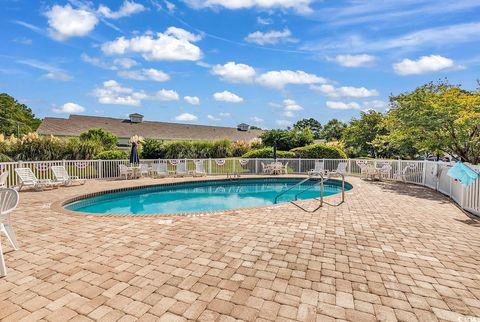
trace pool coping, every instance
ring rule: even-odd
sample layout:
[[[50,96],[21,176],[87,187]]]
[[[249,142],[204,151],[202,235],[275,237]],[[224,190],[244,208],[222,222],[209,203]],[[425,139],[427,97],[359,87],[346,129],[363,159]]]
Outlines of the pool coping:
[[[229,179],[211,178],[206,177],[202,180],[189,180],[176,182],[144,184],[133,186],[103,190],[85,194],[81,194],[54,202],[50,205],[50,209],[54,211],[76,216],[80,215],[84,216],[101,217],[115,217],[119,218],[132,217],[150,218],[151,217],[166,217],[171,218],[176,217],[180,218],[199,217],[206,217],[235,214],[238,211],[243,211],[253,209],[266,209],[281,206],[292,202],[286,201],[271,205],[265,205],[253,207],[238,208],[223,210],[202,211],[196,212],[172,213],[135,214],[104,214],[90,213],[78,211],[73,211],[65,208],[66,205],[70,203],[107,194],[121,192],[136,190],[147,188],[169,186],[175,186],[192,183],[212,182],[246,180],[250,180],[269,179],[273,180],[284,179],[302,179],[297,176],[284,176],[280,177],[262,176],[256,177],[249,177]],[[347,193],[353,190],[354,185],[345,180],[345,184],[351,185],[351,189],[344,191]],[[341,180],[331,178],[327,180],[341,182]],[[305,202],[312,199],[298,200],[298,202]]]

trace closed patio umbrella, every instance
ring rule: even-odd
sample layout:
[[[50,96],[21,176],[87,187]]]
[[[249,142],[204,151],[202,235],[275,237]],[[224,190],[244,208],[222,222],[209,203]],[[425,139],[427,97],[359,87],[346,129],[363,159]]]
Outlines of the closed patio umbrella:
[[[276,141],[274,141],[273,148],[273,154],[274,162],[276,162],[277,156],[277,145]]]
[[[140,160],[139,159],[137,148],[137,143],[132,143],[132,146],[130,154],[130,163],[133,164],[139,164]]]

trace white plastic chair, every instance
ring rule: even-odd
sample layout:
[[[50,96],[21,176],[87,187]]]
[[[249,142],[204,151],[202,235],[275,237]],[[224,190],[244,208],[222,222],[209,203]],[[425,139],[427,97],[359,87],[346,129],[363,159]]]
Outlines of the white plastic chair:
[[[284,174],[288,174],[288,163],[290,162],[286,162],[283,166],[282,171]]]
[[[315,164],[314,169],[308,171],[307,174],[311,176],[313,176],[323,174],[325,173],[324,164],[324,162],[322,161],[315,161]]]
[[[163,162],[161,162],[157,164],[154,164],[153,169],[154,175],[158,177],[165,177],[169,175],[169,172],[167,168],[167,163]]]
[[[1,174],[0,175],[0,188],[6,188],[7,186],[7,180],[9,173],[6,171]]]
[[[347,162],[339,162],[336,170],[330,171],[327,172],[327,174],[331,176],[340,175],[345,175],[346,173]]]
[[[140,174],[141,177],[148,176],[150,171],[150,169],[148,165],[149,164],[140,164],[140,170],[139,168]]]
[[[51,166],[51,169],[55,177],[55,181],[60,183],[66,186],[68,186],[74,183],[78,183],[82,185],[85,184],[85,180],[81,179],[77,176],[70,176],[64,166]]]
[[[30,187],[38,191],[42,190],[46,187],[58,187],[58,185],[62,183],[58,182],[55,182],[49,179],[38,179],[35,175],[30,168],[16,168],[15,171],[18,176],[20,180],[19,191],[24,187]]]
[[[133,169],[129,168],[125,165],[123,164],[119,164],[119,167],[120,177],[125,177],[125,180],[127,180],[129,176],[132,177],[133,177]]]
[[[0,232],[4,233],[15,251],[19,249],[15,234],[11,225],[10,217],[10,213],[17,207],[19,199],[19,195],[17,191],[13,189],[0,189]],[[0,276],[5,276],[7,272],[4,260],[2,247],[0,242]]]
[[[176,167],[176,171],[175,172],[177,176],[186,176],[188,173],[186,167],[186,162],[179,162]]]
[[[197,162],[195,162],[195,167],[194,176],[206,176],[207,174],[204,168],[204,162],[201,160]]]

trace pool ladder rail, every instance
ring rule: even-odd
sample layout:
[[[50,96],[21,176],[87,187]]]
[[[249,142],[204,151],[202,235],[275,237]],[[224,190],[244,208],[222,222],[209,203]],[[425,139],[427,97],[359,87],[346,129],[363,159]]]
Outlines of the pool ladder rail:
[[[286,193],[308,181],[313,179],[317,179],[317,182],[303,190],[299,192],[295,195],[295,199],[291,203],[303,210],[307,212],[314,212],[321,208],[324,203],[324,184],[325,180],[329,180],[333,176],[340,176],[342,180],[342,192],[341,196],[342,196],[341,202],[334,206],[337,206],[345,202],[345,178],[344,174],[337,172],[328,172],[326,179],[322,173],[319,173],[315,175],[310,175],[306,178],[286,190],[282,191],[281,193],[277,194],[274,200],[274,204],[278,204],[278,198]],[[298,200],[298,196],[308,191],[317,186],[320,185],[320,200],[319,198],[320,203],[318,207],[311,211],[309,211],[294,202]],[[320,178],[318,181],[318,176]]]

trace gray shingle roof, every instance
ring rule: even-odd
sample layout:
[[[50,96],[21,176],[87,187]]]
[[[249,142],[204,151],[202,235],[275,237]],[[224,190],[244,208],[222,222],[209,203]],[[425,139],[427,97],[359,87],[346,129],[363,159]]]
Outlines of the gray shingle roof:
[[[111,132],[121,138],[129,138],[134,135],[139,135],[148,138],[171,140],[204,140],[229,139],[233,141],[242,140],[250,140],[258,137],[264,132],[261,130],[256,130],[240,131],[235,128],[199,125],[159,122],[145,121],[141,123],[132,123],[127,119],[119,119],[106,117],[75,115],[70,115],[69,119],[46,117],[42,122],[37,131],[40,135],[71,136],[79,136],[81,132],[86,131],[91,128],[101,128]]]

